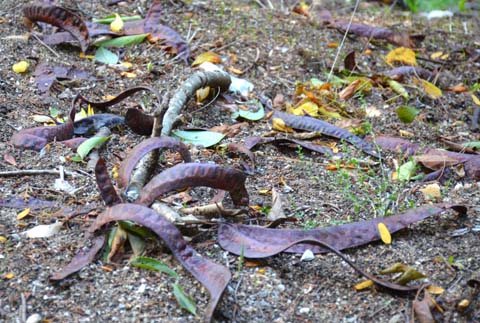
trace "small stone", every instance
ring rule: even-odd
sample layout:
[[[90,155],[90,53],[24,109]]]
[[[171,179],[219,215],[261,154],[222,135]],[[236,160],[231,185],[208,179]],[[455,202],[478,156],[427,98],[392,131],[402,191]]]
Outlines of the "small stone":
[[[307,249],[303,254],[300,260],[303,261],[310,261],[314,259],[315,257],[313,253],[310,249]]]
[[[310,308],[306,307],[301,308],[299,310],[299,314],[306,314],[310,312]]]
[[[277,289],[281,292],[285,291],[286,287],[284,286],[286,285],[281,284],[277,285]]]
[[[36,313],[31,315],[30,315],[25,322],[28,323],[37,323],[41,321],[41,319],[42,319],[40,314]]]

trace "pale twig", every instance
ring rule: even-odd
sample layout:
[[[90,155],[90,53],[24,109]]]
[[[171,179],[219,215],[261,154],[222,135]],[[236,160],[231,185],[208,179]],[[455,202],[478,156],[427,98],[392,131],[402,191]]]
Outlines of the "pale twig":
[[[340,45],[339,46],[333,63],[330,71],[327,78],[327,81],[328,83],[332,75],[337,62],[338,58],[343,47],[344,43],[346,39],[352,23],[353,21],[354,16],[357,10],[360,0],[356,0],[356,3],[354,9],[350,18],[350,20]]]
[[[39,43],[45,47],[57,57],[59,58],[60,56],[59,54],[44,42],[34,33],[31,33],[31,34]]]
[[[8,171],[0,172],[0,177],[26,176],[45,175],[60,175],[63,173],[59,170],[50,170],[44,169],[36,170],[32,170],[28,169],[30,170],[24,170]],[[65,175],[74,177],[79,175],[78,173],[67,171],[64,170],[63,172]]]

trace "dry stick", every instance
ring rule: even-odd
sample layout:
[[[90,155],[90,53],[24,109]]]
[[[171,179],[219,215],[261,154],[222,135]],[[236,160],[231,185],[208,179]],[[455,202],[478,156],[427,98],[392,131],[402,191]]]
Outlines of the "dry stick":
[[[26,176],[45,175],[59,175],[61,174],[60,170],[49,170],[45,169],[35,170],[28,169],[30,170],[24,170],[8,171],[0,172],[0,177]],[[78,174],[73,172],[67,171],[63,171],[66,175],[74,177],[80,175]]]
[[[355,14],[359,4],[360,0],[356,0],[356,3],[354,9],[350,18],[350,20],[340,45],[338,48],[335,58],[330,71],[327,78],[327,81],[328,83],[332,75],[339,56],[342,49],[345,41],[346,39],[352,23],[353,22],[353,18]]]
[[[34,32],[30,33],[39,43],[45,47],[51,52],[58,58],[61,56],[54,50],[39,38]]]
[[[228,90],[231,82],[230,76],[224,72],[205,72],[201,71],[195,73],[190,77],[178,88],[173,96],[168,103],[168,109],[166,109],[166,100],[167,96],[164,96],[162,104],[154,111],[154,123],[152,133],[152,137],[163,136],[170,136],[174,123],[183,108],[191,97],[193,97],[198,89],[208,86],[212,88],[219,88],[220,93]],[[159,151],[155,150],[150,153],[141,160],[138,165],[136,170],[132,175],[129,187],[125,194],[132,199],[138,197],[140,190],[145,184],[150,176],[154,172],[159,156]]]

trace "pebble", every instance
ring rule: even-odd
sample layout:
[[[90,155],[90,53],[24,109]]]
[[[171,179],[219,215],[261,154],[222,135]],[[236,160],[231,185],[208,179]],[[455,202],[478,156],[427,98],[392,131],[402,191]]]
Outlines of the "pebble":
[[[41,319],[42,319],[40,314],[36,313],[31,315],[30,315],[25,322],[28,323],[37,323],[41,321]]]
[[[299,310],[299,314],[306,314],[310,312],[310,308],[306,307],[301,308]]]
[[[281,284],[277,285],[277,289],[281,292],[285,291],[286,287],[284,286],[286,285]]]
[[[303,254],[300,260],[303,261],[310,261],[314,259],[315,259],[315,257],[313,253],[310,249],[307,249]]]

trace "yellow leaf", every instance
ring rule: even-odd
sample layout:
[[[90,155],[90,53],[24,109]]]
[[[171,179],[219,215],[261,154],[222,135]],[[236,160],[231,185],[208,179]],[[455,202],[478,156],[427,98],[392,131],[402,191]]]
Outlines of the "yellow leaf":
[[[122,31],[124,27],[124,23],[120,16],[121,15],[115,14],[115,18],[110,24],[110,30],[113,32],[117,33]]]
[[[272,129],[279,131],[290,133],[292,133],[294,132],[292,128],[285,125],[285,122],[280,118],[273,118],[272,121]]]
[[[261,274],[265,274],[266,273],[266,269],[265,268],[261,268],[257,270],[257,273]]]
[[[12,66],[12,70],[16,73],[23,73],[27,71],[29,66],[29,63],[26,61],[20,61]]]
[[[442,287],[434,285],[431,285],[427,287],[428,292],[432,294],[441,294],[445,291]]]
[[[93,116],[95,114],[93,108],[90,104],[88,104],[87,109],[87,116]]]
[[[86,118],[87,116],[87,112],[82,108],[79,113],[80,115],[80,119]],[[76,117],[75,119],[77,119]]]
[[[394,62],[400,62],[408,65],[415,66],[417,65],[415,53],[412,49],[403,47],[401,47],[393,50],[388,53],[385,59],[386,63],[390,65]]]
[[[365,280],[355,285],[354,287],[356,291],[360,291],[370,287],[374,285],[374,282],[371,280]]]
[[[125,71],[121,72],[121,75],[126,77],[129,78],[135,78],[138,76],[134,73],[132,72],[128,72]]]
[[[125,62],[121,63],[122,67],[123,65],[124,67],[129,69],[133,67],[133,64],[129,62]]]
[[[390,244],[391,242],[391,237],[390,233],[388,229],[384,223],[380,222],[379,224],[378,222],[378,230],[380,234],[380,236],[382,240],[385,244]]]
[[[111,95],[106,95],[101,97],[103,98],[101,99],[107,100],[107,101],[111,100],[115,98],[115,96]]]
[[[217,54],[213,52],[205,52],[198,55],[192,64],[193,68],[195,66],[197,66],[205,62],[210,62],[216,64],[221,63],[221,57]]]
[[[208,86],[205,87],[200,89],[199,88],[196,92],[197,103],[199,103],[205,100],[208,96],[210,92],[210,87]]]
[[[385,275],[383,274],[387,274],[403,272],[407,271],[409,267],[401,263],[395,263],[395,264],[389,267],[380,271],[380,274]]]
[[[433,53],[430,56],[431,59],[437,59],[443,57],[441,56],[445,54],[441,51],[438,51]]]
[[[327,46],[329,48],[336,48],[340,45],[339,44],[335,42],[330,42],[332,43],[328,43]]]
[[[290,113],[294,114],[295,115],[303,116],[306,114],[310,116],[314,117],[318,116],[318,105],[313,102],[309,101],[308,101],[295,108],[291,109]]]
[[[442,95],[442,91],[438,87],[431,83],[425,80],[421,79],[420,80],[425,91],[429,97],[433,99],[437,99],[441,97]]]
[[[4,236],[0,236],[0,243],[3,243],[7,241],[7,238]]]
[[[113,166],[111,173],[112,171],[112,177],[115,179],[119,178],[118,177],[118,165],[116,164],[115,163],[114,168]]]
[[[17,214],[17,220],[20,220],[24,218],[29,215],[30,211],[30,208],[27,208],[21,212]]]
[[[244,74],[242,73],[244,72],[238,69],[233,67],[229,67],[228,70],[232,73],[238,75]]]
[[[268,189],[260,189],[258,192],[259,194],[264,195],[269,195],[270,190]]]
[[[10,272],[8,274],[7,272],[4,276],[5,279],[11,279],[15,277],[14,273]]]
[[[441,194],[440,187],[437,182],[433,184],[430,184],[425,187],[425,188],[418,190],[421,191],[423,194],[425,199],[428,200],[436,199],[441,198]]]
[[[92,59],[96,56],[94,55],[86,55],[85,53],[81,52],[80,51],[79,58],[88,59]]]
[[[476,95],[472,94],[471,93],[471,97],[473,101],[476,105],[480,106],[480,100]]]

